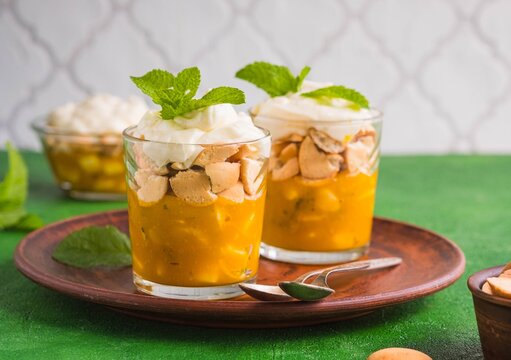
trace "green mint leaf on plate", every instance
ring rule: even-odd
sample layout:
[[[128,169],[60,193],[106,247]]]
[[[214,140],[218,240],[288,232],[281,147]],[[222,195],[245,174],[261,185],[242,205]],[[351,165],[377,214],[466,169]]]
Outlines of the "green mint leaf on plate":
[[[331,86],[322,88],[309,92],[300,94],[305,97],[313,98],[322,103],[326,103],[330,100],[336,98],[341,98],[349,101],[361,108],[369,108],[369,103],[367,99],[360,93],[353,89],[348,88],[343,86]]]
[[[136,86],[145,94],[149,96],[154,102],[162,107],[160,114],[162,118],[168,120],[180,116],[185,116],[194,111],[203,109],[210,106],[227,103],[234,104],[241,104],[245,102],[245,97],[243,92],[238,89],[227,87],[221,87],[215,88],[209,91],[200,99],[195,99],[201,80],[200,70],[196,67],[192,67],[183,70],[175,76],[167,71],[163,70],[155,69],[140,77],[130,77]]]
[[[8,170],[3,180],[0,184],[0,229],[29,230],[35,229],[43,225],[42,220],[36,215],[32,214],[28,214],[25,208],[25,202],[27,197],[28,181],[28,171],[23,159],[17,150],[9,143],[6,143],[6,147],[8,155]]]
[[[129,266],[131,263],[131,248],[129,238],[115,227],[110,225],[102,227],[92,226],[83,228],[70,234],[61,241],[54,250],[52,257],[56,260],[65,264],[81,268],[103,267],[114,268]]]
[[[281,96],[299,91],[303,82],[303,81],[310,71],[310,67],[307,66],[302,69],[299,75],[295,77],[287,67],[264,62],[254,62],[239,70],[236,74],[237,78],[248,81],[266,92],[271,97]]]

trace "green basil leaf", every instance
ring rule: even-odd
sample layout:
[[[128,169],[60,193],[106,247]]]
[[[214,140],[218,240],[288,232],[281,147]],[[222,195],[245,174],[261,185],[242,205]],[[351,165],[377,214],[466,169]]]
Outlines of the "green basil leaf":
[[[104,227],[92,226],[83,228],[70,234],[58,244],[52,255],[54,259],[65,264],[81,268],[104,267],[114,268],[127,266],[131,264],[131,248],[129,238],[114,226],[109,225]]]

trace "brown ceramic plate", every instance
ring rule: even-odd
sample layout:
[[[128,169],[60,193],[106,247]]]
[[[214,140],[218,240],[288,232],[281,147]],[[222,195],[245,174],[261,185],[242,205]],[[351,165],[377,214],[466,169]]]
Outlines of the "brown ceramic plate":
[[[127,212],[123,210],[100,213],[77,217],[49,225],[30,234],[20,242],[15,252],[15,262],[18,269],[26,276],[35,282],[53,290],[84,300],[105,305],[115,310],[134,316],[174,323],[216,327],[251,328],[286,327],[325,323],[360,316],[382,307],[402,303],[435,293],[455,282],[464,271],[465,260],[462,251],[452,242],[439,235],[418,227],[391,220],[375,218],[371,248],[368,258],[395,256],[403,257],[403,263],[397,267],[349,279],[339,277],[333,285],[337,288],[336,293],[320,302],[259,302],[245,295],[234,300],[208,301],[174,300],[154,297],[136,292],[131,280],[131,268],[116,270],[89,270],[70,267],[54,261],[51,256],[54,247],[69,233],[85,226],[113,224],[127,233]],[[318,267],[282,263],[261,259],[258,277],[260,283],[275,284],[277,280],[292,279],[305,272]]]

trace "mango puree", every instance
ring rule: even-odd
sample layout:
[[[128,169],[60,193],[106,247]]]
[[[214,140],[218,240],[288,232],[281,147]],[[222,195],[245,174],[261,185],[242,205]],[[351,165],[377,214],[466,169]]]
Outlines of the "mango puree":
[[[334,178],[314,181],[306,180],[300,176],[296,176],[283,181],[268,180],[268,192],[264,219],[263,236],[263,241],[269,245],[289,250],[302,251],[341,251],[353,249],[368,245],[371,234],[377,176],[377,172],[371,175],[360,173],[356,175],[350,175],[346,170],[337,174]]]
[[[140,204],[135,191],[128,189],[129,223],[134,273],[143,279],[165,285],[192,287],[217,286],[237,283],[251,279],[256,275],[258,268],[258,258],[263,216],[265,194],[254,200],[245,199],[242,203],[236,203],[221,197],[206,205],[195,205],[171,195],[166,195],[155,204]]]

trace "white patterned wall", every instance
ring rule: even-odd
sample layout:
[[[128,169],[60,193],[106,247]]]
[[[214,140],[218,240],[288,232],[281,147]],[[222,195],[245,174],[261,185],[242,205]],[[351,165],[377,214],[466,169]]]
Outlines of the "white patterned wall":
[[[262,99],[265,95],[248,84],[233,78],[234,71],[255,59],[287,64],[296,72],[305,64],[312,66],[311,79],[345,84],[361,90],[386,114],[384,129],[384,151],[388,153],[511,152],[511,0],[153,0],[0,0],[0,145],[9,138],[21,147],[35,148],[39,146],[28,125],[33,118],[66,101],[80,99],[94,92],[109,92],[123,96],[137,92],[127,75],[141,74],[156,66],[175,71],[187,66],[198,65],[203,73],[203,89],[220,85],[233,85],[246,90],[249,102],[253,103]]]

